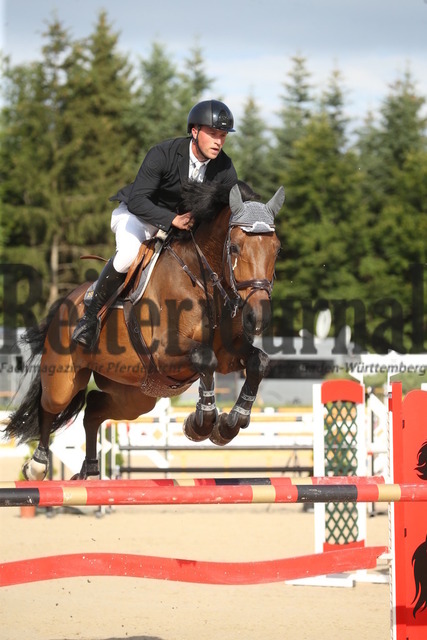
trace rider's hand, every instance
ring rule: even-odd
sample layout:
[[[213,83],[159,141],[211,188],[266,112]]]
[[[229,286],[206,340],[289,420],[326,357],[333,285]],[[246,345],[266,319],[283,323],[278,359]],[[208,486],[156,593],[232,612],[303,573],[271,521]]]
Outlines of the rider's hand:
[[[194,223],[194,219],[191,212],[188,212],[183,214],[175,216],[175,217],[172,221],[172,226],[173,226],[181,230],[190,230]]]

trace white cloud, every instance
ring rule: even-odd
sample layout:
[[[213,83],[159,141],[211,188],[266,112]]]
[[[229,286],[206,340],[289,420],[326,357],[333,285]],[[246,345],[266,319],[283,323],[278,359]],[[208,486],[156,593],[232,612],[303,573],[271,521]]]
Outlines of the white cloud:
[[[389,86],[409,68],[418,93],[427,97],[427,78],[424,72],[424,61],[417,58],[410,61],[399,55],[376,55],[369,53],[360,55],[346,56],[339,60],[335,60],[329,56],[319,55],[315,59],[307,58],[306,68],[311,74],[310,80],[314,87],[314,94],[318,96],[334,69],[338,68],[342,77],[342,84],[345,94],[346,112],[359,123],[370,111],[377,112],[389,90]],[[281,106],[281,97],[285,91],[283,84],[289,80],[288,75],[293,65],[291,57],[266,55],[264,56],[247,56],[243,59],[230,60],[229,68],[218,73],[218,66],[209,61],[207,67],[208,74],[216,78],[214,88],[229,104],[235,112],[237,122],[241,116],[244,104],[250,94],[255,98],[266,121],[276,122],[275,114]]]

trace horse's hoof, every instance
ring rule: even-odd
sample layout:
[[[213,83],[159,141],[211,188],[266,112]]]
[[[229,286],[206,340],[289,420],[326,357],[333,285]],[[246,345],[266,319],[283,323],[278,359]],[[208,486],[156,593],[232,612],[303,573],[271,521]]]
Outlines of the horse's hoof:
[[[87,479],[86,476],[85,476],[80,473],[75,473],[70,479],[71,481],[80,480],[85,480]]]
[[[222,413],[219,418],[214,427],[210,436],[210,439],[212,443],[218,446],[224,446],[226,445],[237,436],[240,430],[239,426],[230,427],[227,423],[228,415],[227,413]]]
[[[47,475],[48,469],[47,465],[35,461],[31,459],[24,464],[22,468],[22,472],[25,480],[30,481],[41,481],[45,479]]]
[[[100,474],[98,460],[96,459],[88,459],[86,458],[83,462],[80,472],[72,476],[70,480],[86,480],[90,477],[95,477],[93,476],[99,477]]]
[[[46,478],[49,468],[49,462],[47,450],[37,447],[32,457],[23,464],[22,471],[25,480],[30,481],[41,481]]]
[[[208,425],[208,428],[204,434],[196,419],[196,413],[192,412],[184,421],[183,426],[183,431],[186,437],[190,440],[196,442],[200,442],[205,440],[209,438],[211,434],[212,430],[212,425]]]

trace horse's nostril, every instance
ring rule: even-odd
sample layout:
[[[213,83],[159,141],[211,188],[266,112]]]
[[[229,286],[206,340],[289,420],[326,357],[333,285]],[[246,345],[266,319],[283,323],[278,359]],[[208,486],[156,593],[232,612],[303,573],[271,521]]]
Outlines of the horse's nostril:
[[[243,320],[243,325],[245,330],[247,334],[253,335],[256,332],[257,318],[255,314],[252,310],[248,310],[244,315]]]

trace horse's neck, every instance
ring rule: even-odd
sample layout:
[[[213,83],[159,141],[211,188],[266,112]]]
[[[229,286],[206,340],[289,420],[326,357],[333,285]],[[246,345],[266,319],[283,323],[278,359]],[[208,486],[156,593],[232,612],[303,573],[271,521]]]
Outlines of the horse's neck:
[[[204,254],[210,265],[213,269],[219,273],[222,264],[223,250],[227,234],[231,210],[227,208],[220,213],[214,220],[206,224],[201,225],[195,235],[195,240]]]

